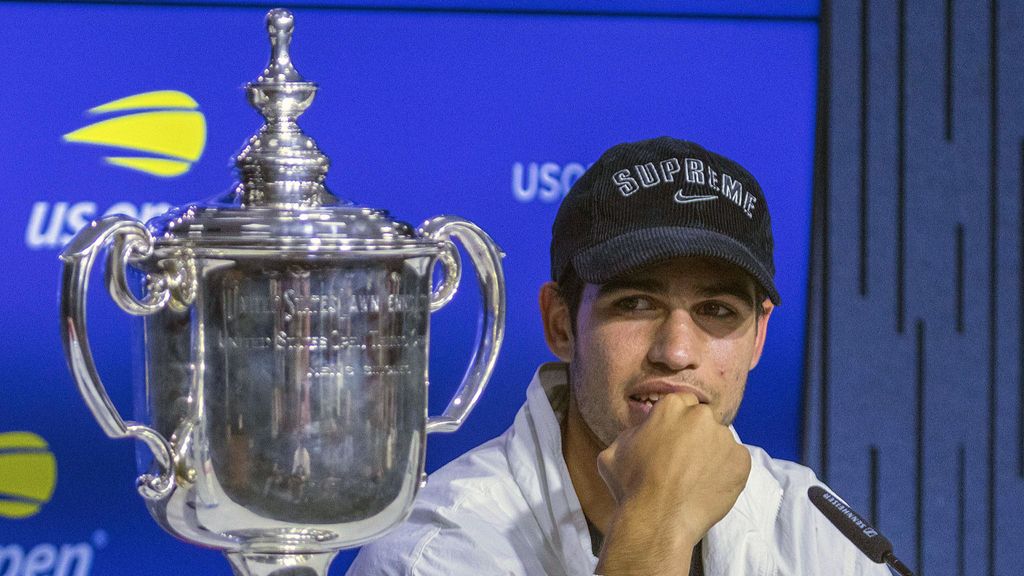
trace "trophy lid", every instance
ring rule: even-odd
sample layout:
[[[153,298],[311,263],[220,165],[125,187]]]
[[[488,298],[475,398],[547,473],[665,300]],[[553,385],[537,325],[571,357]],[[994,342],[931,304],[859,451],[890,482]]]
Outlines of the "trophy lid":
[[[305,80],[292,63],[290,47],[295,18],[287,9],[272,9],[265,18],[271,47],[270,61],[258,78],[246,86],[249,103],[264,117],[265,123],[234,158],[239,181],[228,194],[218,198],[177,207],[150,221],[148,225],[158,245],[187,244],[194,247],[268,247],[281,249],[318,250],[334,246],[349,250],[395,248],[436,247],[438,242],[417,237],[411,225],[391,219],[386,211],[355,205],[332,194],[324,184],[330,162],[317,146],[314,140],[303,132],[296,120],[311,104],[318,88],[316,83]]]

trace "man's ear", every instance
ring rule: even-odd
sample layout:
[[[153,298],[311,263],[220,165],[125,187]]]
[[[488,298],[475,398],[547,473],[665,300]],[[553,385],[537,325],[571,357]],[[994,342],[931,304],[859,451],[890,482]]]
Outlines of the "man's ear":
[[[755,347],[750,366],[750,370],[754,369],[758,363],[762,353],[766,338],[768,322],[775,305],[766,297],[761,305],[763,312],[758,315],[757,322],[755,340]]]
[[[568,307],[558,291],[558,285],[554,282],[547,282],[540,288],[539,302],[546,342],[549,348],[554,355],[564,362],[568,362],[572,359],[574,342],[572,327],[572,320]]]

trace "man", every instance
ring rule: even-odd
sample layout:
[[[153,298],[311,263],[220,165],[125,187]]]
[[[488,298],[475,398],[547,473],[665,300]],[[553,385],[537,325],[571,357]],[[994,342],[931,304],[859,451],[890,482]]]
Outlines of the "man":
[[[562,203],[554,224],[551,251],[553,281],[542,286],[539,301],[548,347],[563,362],[541,366],[527,390],[527,399],[510,430],[450,463],[432,476],[405,524],[362,550],[350,574],[482,574],[731,575],[887,575],[889,571],[867,559],[811,506],[805,492],[818,482],[811,471],[794,463],[770,459],[761,449],[740,445],[730,425],[739,409],[748,372],[758,364],[773,308],[781,301],[774,285],[773,243],[767,206],[757,181],[738,164],[689,142],[661,138],[611,147],[575,184]]]

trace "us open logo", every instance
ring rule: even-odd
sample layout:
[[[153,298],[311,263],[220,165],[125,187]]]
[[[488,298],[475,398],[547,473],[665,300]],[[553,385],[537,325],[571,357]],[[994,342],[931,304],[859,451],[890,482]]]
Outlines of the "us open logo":
[[[171,90],[140,93],[114,100],[91,109],[86,113],[104,118],[63,135],[64,142],[130,151],[133,155],[118,153],[102,157],[107,164],[164,179],[185,175],[201,157],[205,148],[207,133],[205,116],[198,110],[198,103],[187,93]],[[25,246],[33,250],[61,248],[83,227],[94,219],[113,214],[123,214],[144,222],[167,211],[172,206],[165,202],[144,202],[119,201],[105,206],[87,200],[74,201],[37,201],[32,205],[25,230]]]
[[[205,117],[198,109],[198,103],[189,95],[181,91],[165,90],[137,94],[111,101],[88,110],[89,115],[101,115],[139,110],[139,112],[107,118],[65,134],[63,138],[66,142],[120,148],[142,155],[113,155],[103,157],[108,164],[163,178],[179,176],[188,172],[194,162],[199,160],[205,147],[207,133]]]
[[[0,432],[0,576],[89,576],[92,572],[93,561],[97,551],[105,548],[110,540],[104,529],[95,529],[88,541],[74,542],[35,542],[30,544],[6,541],[6,537],[17,535],[17,530],[7,529],[10,525],[36,516],[53,496],[57,479],[57,462],[46,440],[35,433],[24,431]]]
[[[43,505],[49,501],[55,489],[57,474],[56,461],[45,439],[31,432],[18,431],[12,432],[0,433],[0,518],[21,519],[30,517],[38,513]]]
[[[582,163],[574,162],[563,164],[552,162],[515,162],[512,167],[511,186],[513,196],[518,203],[529,203],[537,201],[545,203],[558,203],[564,197],[575,182],[590,166]]]

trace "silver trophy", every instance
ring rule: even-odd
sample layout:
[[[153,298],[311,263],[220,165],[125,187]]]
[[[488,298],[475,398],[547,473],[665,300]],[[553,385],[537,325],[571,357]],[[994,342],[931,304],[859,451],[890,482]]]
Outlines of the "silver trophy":
[[[188,542],[223,550],[238,575],[324,574],[339,549],[358,546],[380,536],[405,518],[424,478],[425,434],[457,430],[477,402],[493,369],[504,331],[504,283],[498,246],[473,223],[450,215],[432,218],[415,230],[384,212],[341,201],[323,186],[329,161],[295,123],[312,101],[318,86],[303,79],[292,65],[288,49],[295,20],[285,9],[266,15],[272,55],[265,71],[247,87],[249,100],[266,121],[236,158],[240,183],[223,198],[178,207],[146,224],[116,215],[91,223],[63,251],[61,330],[68,362],[82,396],[107,436],[142,440],[154,457],[142,469],[137,485],[153,517],[166,531]],[[140,423],[124,421],[109,399],[95,367],[86,334],[86,296],[91,268],[103,251],[107,254],[105,278],[111,297],[129,314],[143,316],[145,370],[135,383]],[[429,315],[451,300],[459,283],[461,262],[452,238],[459,239],[475,264],[484,305],[474,354],[462,382],[442,416],[427,417]],[[439,260],[444,280],[434,289],[433,274]]]

